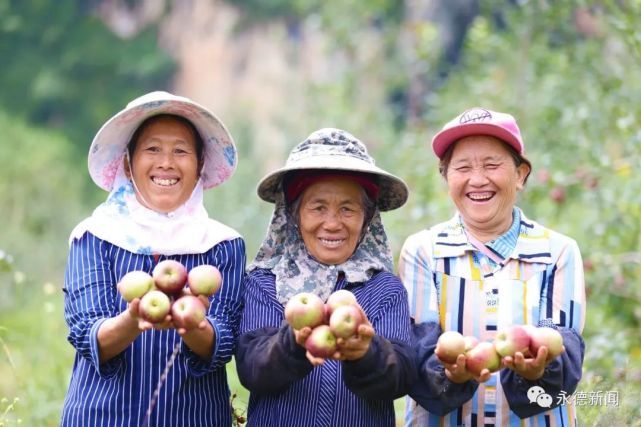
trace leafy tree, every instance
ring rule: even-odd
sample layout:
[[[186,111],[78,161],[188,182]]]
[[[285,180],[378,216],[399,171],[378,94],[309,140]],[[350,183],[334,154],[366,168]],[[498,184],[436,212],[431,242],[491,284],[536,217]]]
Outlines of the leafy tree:
[[[0,93],[0,105],[6,110],[33,123],[57,128],[79,147],[79,156],[85,156],[88,143],[94,135],[97,125],[131,99],[149,90],[166,87],[175,69],[175,65],[169,56],[158,47],[156,29],[152,26],[129,40],[120,39],[105,27],[93,10],[99,1],[68,0],[51,2],[46,0],[0,0],[0,56],[5,59],[0,70],[0,79],[3,83],[3,89]]]

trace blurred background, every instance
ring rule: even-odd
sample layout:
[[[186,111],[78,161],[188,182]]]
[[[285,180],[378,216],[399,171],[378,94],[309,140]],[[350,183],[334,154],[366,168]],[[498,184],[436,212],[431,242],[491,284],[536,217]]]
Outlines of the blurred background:
[[[641,389],[641,122],[641,0],[562,1],[542,0],[226,0],[0,0],[0,425],[56,426],[72,368],[73,350],[66,340],[61,291],[70,230],[107,196],[89,178],[86,159],[90,142],[101,125],[133,98],[151,90],[168,90],[207,105],[225,122],[236,140],[240,164],[232,180],[205,195],[209,215],[239,230],[245,236],[250,261],[265,233],[272,206],[257,199],[256,184],[266,172],[282,164],[290,148],[318,127],[342,127],[366,142],[379,165],[405,178],[413,192],[406,206],[383,216],[396,258],[406,235],[451,217],[453,210],[428,143],[440,126],[466,108],[477,106],[513,113],[519,122],[534,170],[519,203],[528,217],[577,239],[584,258],[588,298],[584,376],[576,396],[581,425],[641,425],[641,411],[637,402]],[[243,413],[248,397],[229,365],[230,383],[237,412]],[[398,401],[399,424],[404,403]]]

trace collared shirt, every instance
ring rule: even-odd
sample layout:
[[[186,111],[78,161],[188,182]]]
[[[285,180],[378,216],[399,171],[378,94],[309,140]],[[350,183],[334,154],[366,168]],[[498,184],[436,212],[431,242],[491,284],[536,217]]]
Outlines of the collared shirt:
[[[72,242],[65,277],[65,318],[69,327],[68,341],[77,349],[68,392],[63,407],[61,426],[113,427],[118,426],[151,426],[231,426],[230,399],[225,366],[232,356],[237,335],[245,264],[245,245],[241,238],[221,242],[205,253],[155,258],[151,255],[135,254],[98,238],[88,232]],[[212,297],[207,318],[216,333],[215,347],[210,360],[203,360],[188,348],[175,330],[149,330],[142,333],[120,354],[105,363],[100,364],[97,337],[98,329],[103,322],[127,309],[127,303],[116,290],[117,281],[129,271],[140,270],[151,272],[156,262],[168,258],[178,260],[189,270],[199,264],[210,264],[219,268],[223,278],[223,287]],[[166,377],[156,397],[154,393],[166,367]],[[169,368],[168,363],[173,354],[173,363]]]
[[[581,374],[583,344],[579,334],[583,330],[585,310],[585,296],[581,256],[575,241],[529,220],[519,211],[518,238],[512,250],[501,264],[489,264],[489,259],[478,251],[469,243],[458,214],[451,220],[408,237],[401,252],[399,271],[410,298],[410,309],[416,322],[437,322],[443,330],[453,330],[485,340],[492,340],[498,329],[514,324],[529,324],[536,325],[552,322],[565,332],[566,352],[550,364],[542,380],[546,384],[554,384],[561,389],[576,387]],[[471,400],[447,415],[440,417],[429,413],[415,402],[408,398],[407,426],[465,425],[470,426],[495,425],[505,426],[576,425],[576,414],[573,404],[560,406],[547,410],[528,400],[527,392],[530,384],[508,370],[493,373],[489,381],[480,385]],[[522,420],[517,414],[529,414]],[[566,378],[559,374],[560,370],[566,373]],[[554,383],[560,377],[563,384]]]
[[[407,393],[416,375],[411,346],[409,309],[406,291],[397,277],[387,272],[380,272],[364,283],[348,283],[344,278],[340,278],[334,290],[345,288],[353,292],[377,334],[371,342],[370,349],[363,358],[357,361],[340,362],[327,359],[322,365],[314,367],[306,360],[304,348],[295,343],[293,332],[284,321],[283,306],[276,298],[275,277],[268,269],[257,269],[248,274],[240,336],[235,360],[241,382],[251,392],[248,410],[248,427],[393,427],[395,423],[393,400]]]
[[[487,243],[486,246],[496,254],[504,259],[508,258],[516,246],[520,232],[521,221],[520,220],[520,210],[515,207],[513,210],[512,223],[508,231],[495,239]],[[492,263],[494,262],[490,259]]]

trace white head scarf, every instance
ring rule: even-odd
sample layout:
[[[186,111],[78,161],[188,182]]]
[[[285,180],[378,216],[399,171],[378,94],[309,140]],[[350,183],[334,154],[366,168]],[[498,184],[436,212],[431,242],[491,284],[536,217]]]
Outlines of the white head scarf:
[[[199,179],[188,201],[173,212],[161,213],[148,208],[141,204],[136,197],[136,191],[131,180],[126,177],[124,170],[124,161],[116,173],[113,188],[106,201],[97,207],[91,216],[77,225],[71,233],[70,242],[83,236],[86,231],[101,239],[134,253],[167,255],[203,253],[222,241],[229,240],[240,236],[235,230],[210,218],[203,204],[203,181]]]

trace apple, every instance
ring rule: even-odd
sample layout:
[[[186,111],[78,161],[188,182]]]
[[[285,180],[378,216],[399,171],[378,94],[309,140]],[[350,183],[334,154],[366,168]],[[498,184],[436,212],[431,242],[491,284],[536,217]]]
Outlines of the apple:
[[[458,355],[465,353],[465,340],[462,334],[456,331],[446,331],[439,336],[435,352],[438,358],[443,362],[451,364],[455,363]]]
[[[337,308],[341,306],[348,305],[353,305],[357,304],[357,299],[353,293],[345,289],[341,289],[334,292],[328,297],[326,304],[328,308],[328,313],[331,317],[332,312]]]
[[[136,270],[137,271],[130,271],[121,278],[117,285],[117,289],[125,300],[129,302],[136,298],[140,298],[153,288],[154,284],[152,276],[145,272]]]
[[[220,289],[222,282],[222,276],[219,270],[215,266],[204,264],[195,267],[190,270],[188,274],[188,285],[193,295],[203,295],[208,297],[214,294]]]
[[[556,186],[550,190],[550,197],[555,203],[560,204],[564,203],[566,199],[566,193],[564,188],[559,186]]]
[[[142,297],[139,304],[139,315],[144,319],[152,323],[158,323],[162,322],[170,311],[171,307],[171,302],[169,296],[159,290],[151,290]]]
[[[176,327],[188,330],[196,328],[205,319],[206,309],[203,303],[197,296],[189,295],[184,295],[177,299],[171,306],[172,319]]]
[[[474,336],[466,336],[464,337],[465,345],[464,351],[466,352],[473,348],[474,347],[479,343],[479,340]]]
[[[501,357],[512,356],[518,352],[525,354],[529,351],[530,341],[530,336],[526,328],[521,325],[513,325],[499,330],[496,335],[494,341],[496,351]]]
[[[499,370],[501,360],[499,355],[496,351],[493,342],[485,341],[479,343],[473,348],[466,352],[466,369],[478,377],[480,375],[482,370],[486,368],[491,372],[495,372]]]
[[[319,325],[314,328],[305,342],[305,347],[310,354],[315,357],[328,358],[334,354],[337,348],[336,339],[328,325]]]
[[[358,306],[354,305],[344,305],[336,308],[330,316],[329,325],[331,332],[338,338],[348,338],[357,334],[358,327],[362,323],[363,319]]]
[[[160,261],[153,269],[152,274],[156,287],[160,290],[168,294],[174,294],[182,290],[187,280],[187,271],[183,264],[175,260],[165,259],[167,260]]]
[[[294,295],[285,305],[284,314],[287,321],[292,328],[299,330],[305,327],[313,328],[323,323],[325,316],[325,309],[323,301],[316,295],[312,293],[305,292]]]
[[[538,354],[538,350],[542,345],[548,348],[548,360],[549,360],[558,356],[564,351],[562,335],[555,329],[548,327],[539,327],[537,328],[532,328],[530,332],[531,337],[530,348],[530,352],[534,355]]]

